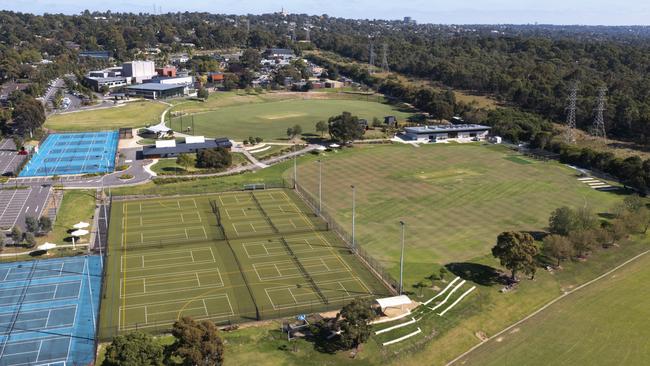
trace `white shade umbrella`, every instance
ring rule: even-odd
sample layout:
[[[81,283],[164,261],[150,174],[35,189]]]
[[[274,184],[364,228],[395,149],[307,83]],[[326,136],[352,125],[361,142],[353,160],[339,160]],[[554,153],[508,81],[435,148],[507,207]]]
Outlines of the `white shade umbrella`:
[[[56,248],[57,246],[56,244],[47,242],[37,247],[37,249],[46,251],[52,249]]]
[[[82,229],[90,226],[90,224],[82,221],[83,222],[76,223],[78,224],[73,225],[73,228],[78,229]]]
[[[87,230],[80,229],[75,231],[74,230],[71,234],[72,236],[76,236],[77,237],[89,234],[89,231]]]

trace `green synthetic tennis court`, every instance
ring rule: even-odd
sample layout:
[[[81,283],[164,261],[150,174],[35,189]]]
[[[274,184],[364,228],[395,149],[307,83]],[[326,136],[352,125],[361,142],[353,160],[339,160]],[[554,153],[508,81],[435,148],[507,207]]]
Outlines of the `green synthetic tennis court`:
[[[273,318],[335,309],[356,297],[383,296],[389,294],[386,289],[349,250],[343,242],[290,190],[263,190],[157,199],[114,201],[111,210],[107,269],[100,324],[100,336],[106,338],[125,330],[139,329],[165,332],[178,317],[190,315],[196,319],[210,319],[219,324]]]

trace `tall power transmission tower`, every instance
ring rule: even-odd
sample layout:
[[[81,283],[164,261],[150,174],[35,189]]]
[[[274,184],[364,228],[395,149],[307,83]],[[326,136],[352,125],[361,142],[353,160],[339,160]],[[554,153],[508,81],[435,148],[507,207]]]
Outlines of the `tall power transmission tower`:
[[[601,137],[606,139],[606,134],[604,116],[607,88],[605,87],[600,87],[598,90],[597,104],[594,110],[595,112],[595,116],[594,123],[592,129],[592,135],[597,137]]]
[[[578,84],[576,81],[571,88],[570,93],[568,98],[569,104],[567,108],[567,113],[566,122],[567,128],[565,134],[565,141],[568,143],[575,143],[576,137],[575,139],[576,118],[577,100]]]
[[[384,43],[382,49],[382,63],[381,67],[383,71],[387,73],[390,72],[390,71],[387,59],[388,57],[388,47],[387,43]]]
[[[369,74],[372,74],[374,71],[374,67],[376,62],[375,58],[376,56],[374,50],[374,43],[371,42],[369,46],[369,59],[368,70]]]

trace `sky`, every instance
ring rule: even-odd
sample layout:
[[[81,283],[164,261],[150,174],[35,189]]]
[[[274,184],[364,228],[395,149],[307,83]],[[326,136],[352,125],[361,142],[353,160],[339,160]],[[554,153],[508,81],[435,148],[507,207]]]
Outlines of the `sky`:
[[[114,12],[153,12],[154,4],[164,12],[187,11],[203,11],[215,13],[238,14],[257,14],[275,12],[282,8],[291,13],[305,13],[313,15],[327,14],[331,16],[350,18],[379,19],[400,19],[407,15],[422,23],[461,24],[528,24],[532,23],[551,24],[628,25],[650,25],[650,1],[646,0],[460,0],[453,1],[445,0],[268,0],[185,0],[181,1],[145,0],[0,0],[0,9],[41,14],[45,12],[54,13],[77,14],[85,9],[105,11],[109,9]]]

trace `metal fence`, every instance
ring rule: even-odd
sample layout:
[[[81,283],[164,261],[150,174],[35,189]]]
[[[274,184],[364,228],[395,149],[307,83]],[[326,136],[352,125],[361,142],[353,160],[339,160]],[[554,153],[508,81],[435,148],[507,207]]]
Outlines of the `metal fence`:
[[[359,240],[355,238],[355,246],[352,245],[352,237],[329,213],[322,209],[318,213],[318,201],[306,190],[296,182],[295,185],[295,191],[312,210],[326,221],[330,229],[340,236],[347,246],[351,250],[369,267],[372,272],[384,282],[393,294],[397,294],[397,290],[399,287],[398,283],[383,266],[364,249],[359,245]]]

